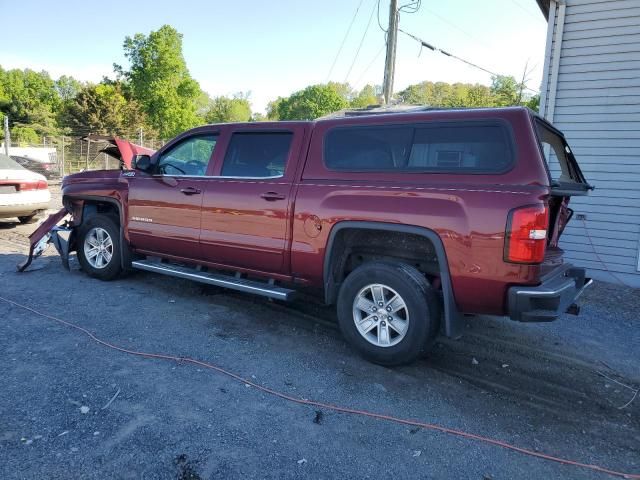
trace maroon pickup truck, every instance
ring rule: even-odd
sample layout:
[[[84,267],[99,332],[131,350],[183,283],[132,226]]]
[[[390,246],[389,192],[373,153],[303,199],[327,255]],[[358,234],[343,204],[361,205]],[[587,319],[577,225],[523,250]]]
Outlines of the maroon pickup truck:
[[[558,240],[573,212],[567,207],[571,196],[588,194],[589,187],[562,133],[526,108],[456,110],[423,110],[406,113],[360,115],[314,121],[208,125],[183,133],[152,155],[136,155],[133,170],[93,171],[67,176],[62,184],[64,210],[53,216],[31,236],[32,254],[38,254],[47,242],[53,242],[67,264],[69,252],[76,251],[81,268],[90,276],[108,281],[133,268],[189,279],[287,301],[299,290],[314,293],[328,304],[335,304],[341,330],[350,343],[369,360],[390,366],[411,361],[428,351],[440,329],[448,336],[459,336],[463,314],[502,315],[518,321],[551,321],[567,310],[590,282],[584,270],[563,262]],[[560,178],[551,178],[547,161],[559,163]],[[55,226],[67,214],[72,218],[62,226]]]

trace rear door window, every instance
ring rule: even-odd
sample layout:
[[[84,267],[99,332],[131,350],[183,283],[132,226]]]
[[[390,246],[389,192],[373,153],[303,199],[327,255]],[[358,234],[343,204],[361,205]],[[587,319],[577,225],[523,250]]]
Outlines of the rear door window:
[[[501,173],[507,171],[513,163],[514,156],[511,138],[508,129],[500,123],[457,123],[431,123],[427,125],[348,127],[333,129],[328,133],[325,148],[325,163],[328,168],[334,170],[361,171],[379,171],[453,173]]]
[[[225,155],[221,175],[227,177],[263,178],[283,177],[293,136],[292,132],[243,132],[233,134]]]

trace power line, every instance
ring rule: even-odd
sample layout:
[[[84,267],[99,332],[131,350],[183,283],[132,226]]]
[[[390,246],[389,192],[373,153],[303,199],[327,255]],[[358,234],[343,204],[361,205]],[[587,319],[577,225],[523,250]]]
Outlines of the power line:
[[[346,83],[354,65],[358,57],[359,53],[364,41],[370,26],[373,16],[376,11],[376,5],[375,3],[373,8],[364,32],[357,49],[354,56],[353,60],[347,73],[345,77],[344,83]]]
[[[516,5],[522,10],[528,13],[529,15],[534,16],[537,18],[540,18],[540,15],[537,15],[535,14],[530,10],[521,4],[519,1],[515,0],[511,0],[513,4],[514,3]]]
[[[377,13],[377,20],[379,28],[386,34],[387,33],[387,29],[385,29],[380,21],[379,13],[380,5],[380,0],[377,0],[377,7],[376,5]],[[385,43],[386,41],[386,36],[385,38]]]
[[[402,12],[409,13],[414,13],[418,12],[421,7],[421,4],[422,0],[414,0],[399,7],[397,11],[398,13]]]
[[[466,64],[489,74],[493,76],[503,76],[476,64],[435,46],[427,42],[416,36],[401,29],[398,30],[411,38],[421,44],[421,46],[425,47],[435,52],[438,52],[444,55],[457,60]],[[531,88],[525,85],[524,87],[525,89],[535,93],[539,93],[539,91]]]
[[[354,23],[360,8],[365,0],[360,0],[346,32],[343,38],[339,48],[330,69],[325,82],[329,80],[335,66],[344,46],[347,39]]]
[[[425,10],[445,23],[459,31],[471,39],[484,45],[486,48],[493,49],[493,48],[483,40],[472,34],[453,22],[444,17],[431,9],[425,8]]]
[[[376,54],[367,66],[363,71],[356,82],[354,82],[354,87],[357,87],[360,83],[362,79],[372,66],[386,47],[386,43],[380,47],[380,48]]]

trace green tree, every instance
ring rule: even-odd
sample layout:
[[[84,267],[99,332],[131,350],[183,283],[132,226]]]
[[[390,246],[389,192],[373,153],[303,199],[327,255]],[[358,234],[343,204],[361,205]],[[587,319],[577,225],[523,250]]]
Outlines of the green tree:
[[[377,94],[376,87],[372,85],[366,85],[353,97],[349,105],[354,108],[365,108],[369,106],[379,104],[378,96]]]
[[[467,94],[468,104],[467,106],[472,107],[486,107],[493,106],[494,103],[490,88],[484,85],[476,84],[471,86],[468,90]]]
[[[491,92],[496,106],[511,106],[519,104],[519,94],[521,87],[513,76],[503,76],[499,75],[492,78]]]
[[[237,95],[232,98],[221,96],[214,98],[211,102],[209,109],[205,115],[205,120],[209,123],[242,122],[250,121],[252,113],[249,101],[245,96]]]
[[[64,114],[65,123],[73,130],[84,133],[95,133],[108,135],[133,136],[140,127],[145,129],[147,137],[153,134],[146,122],[146,116],[137,102],[126,98],[122,85],[118,82],[96,84],[88,84],[80,90]]]
[[[294,93],[290,96],[286,98],[276,100],[276,103],[270,108],[271,116],[275,113],[275,117],[280,120],[311,120],[348,107],[348,101],[329,85],[313,85]],[[275,112],[272,111],[275,106]]]
[[[73,100],[82,88],[82,83],[70,76],[63,75],[54,82],[56,92],[57,92],[59,97],[62,102],[68,102]]]
[[[338,95],[342,97],[348,102],[349,102],[355,97],[356,93],[350,85],[349,83],[345,83],[329,81],[326,86],[334,90]]]
[[[160,135],[165,138],[173,136],[202,122],[197,113],[201,90],[199,84],[190,76],[182,51],[182,35],[169,25],[164,25],[158,31],[153,31],[147,36],[138,33],[132,37],[126,37],[124,44],[125,55],[131,64],[128,72],[116,65],[116,71],[123,75],[130,83],[134,99],[138,100],[149,117],[150,124],[156,128]]]
[[[36,131],[33,128],[25,126],[17,125],[11,129],[10,134],[12,143],[17,143],[22,146],[39,144],[40,140],[40,137]]]
[[[0,65],[0,115],[4,118],[4,112],[8,107],[10,101],[7,93],[5,87],[6,80],[5,79],[6,73]]]
[[[427,81],[411,85],[397,94],[401,102],[409,104],[426,105],[436,107],[480,107],[526,105],[535,105],[535,98],[525,97],[522,93],[524,86],[518,84],[514,77],[499,76],[493,78],[491,87],[485,85],[460,83],[450,84],[443,82],[431,82]]]
[[[539,110],[540,104],[540,94],[537,94],[532,96],[525,101],[525,105],[529,108],[536,112],[540,111]]]
[[[272,121],[281,120],[279,116],[279,112],[280,106],[286,99],[282,97],[278,97],[277,99],[272,101],[267,104],[266,113],[266,118]]]
[[[9,118],[11,125],[28,125],[40,135],[54,135],[58,133],[57,124],[54,113],[59,108],[60,99],[55,89],[55,84],[46,71],[38,72],[28,69],[22,70],[15,69],[0,72],[0,108]]]

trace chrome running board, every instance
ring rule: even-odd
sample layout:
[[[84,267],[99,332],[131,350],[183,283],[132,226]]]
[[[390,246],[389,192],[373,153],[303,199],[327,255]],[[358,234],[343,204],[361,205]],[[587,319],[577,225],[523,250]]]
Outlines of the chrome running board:
[[[296,291],[280,287],[264,282],[257,281],[216,273],[199,271],[192,268],[164,263],[148,260],[138,260],[132,262],[132,267],[138,269],[190,280],[198,282],[250,293],[275,299],[288,301],[292,299]]]

